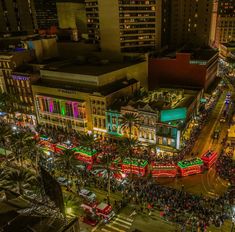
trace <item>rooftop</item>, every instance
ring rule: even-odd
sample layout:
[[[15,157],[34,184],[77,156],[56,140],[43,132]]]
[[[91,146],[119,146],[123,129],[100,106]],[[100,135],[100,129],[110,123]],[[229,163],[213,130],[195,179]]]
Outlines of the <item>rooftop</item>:
[[[43,86],[51,88],[63,89],[71,91],[76,91],[88,93],[98,93],[104,96],[108,95],[121,89],[125,87],[129,86],[138,82],[137,80],[133,79],[128,80],[126,79],[116,82],[100,87],[92,86],[81,86],[81,84],[71,83],[58,81],[56,82],[52,80],[43,79],[42,77],[36,84],[33,85],[38,86]]]
[[[138,63],[140,62],[111,63],[107,60],[97,60],[91,61],[85,60],[81,60],[79,61],[71,62],[67,61],[69,62],[64,61],[64,65],[61,61],[61,64],[56,63],[45,66],[43,69],[46,70],[59,72],[68,73],[78,74],[89,75],[97,76],[112,72],[121,69],[125,68],[131,65],[133,65]]]
[[[207,47],[205,48],[200,48],[196,49],[184,48],[181,49],[176,51],[171,50],[167,50],[165,51],[157,57],[164,58],[170,58],[174,59],[176,58],[176,54],[185,53],[191,54],[191,60],[202,60],[206,61],[211,59],[213,57],[219,52],[211,48]]]

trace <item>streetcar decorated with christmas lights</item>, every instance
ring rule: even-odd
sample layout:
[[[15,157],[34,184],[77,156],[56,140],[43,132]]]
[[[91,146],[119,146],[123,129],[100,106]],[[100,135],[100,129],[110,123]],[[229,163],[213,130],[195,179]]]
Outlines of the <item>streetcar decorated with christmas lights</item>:
[[[218,156],[217,152],[209,150],[208,151],[204,153],[201,157],[202,161],[203,159],[204,165],[208,170],[216,161]]]
[[[164,163],[152,162],[151,165],[151,171],[152,177],[176,177],[176,176],[178,172],[177,166],[174,164],[168,164]]]
[[[134,158],[130,159],[131,158],[125,158],[122,162],[121,166],[122,172],[127,173],[136,174],[141,176],[145,176],[146,172],[147,174],[148,166],[148,162],[145,160],[138,159]]]
[[[204,166],[203,160],[199,158],[193,158],[195,159],[183,160],[178,162],[177,164],[180,176],[182,176],[182,177],[191,175],[196,174],[202,173],[203,169],[203,164]]]

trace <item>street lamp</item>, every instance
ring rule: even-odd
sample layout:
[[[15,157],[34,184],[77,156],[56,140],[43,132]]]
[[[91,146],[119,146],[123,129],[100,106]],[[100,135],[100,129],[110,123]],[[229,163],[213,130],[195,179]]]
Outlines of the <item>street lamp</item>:
[[[233,232],[235,221],[235,205],[233,205],[232,208],[232,221],[231,228],[231,232]]]

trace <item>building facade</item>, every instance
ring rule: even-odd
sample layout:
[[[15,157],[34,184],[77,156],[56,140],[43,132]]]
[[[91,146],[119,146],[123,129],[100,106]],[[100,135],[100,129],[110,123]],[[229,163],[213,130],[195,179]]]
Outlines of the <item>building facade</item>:
[[[80,35],[86,33],[87,35],[87,25],[86,10],[84,0],[75,0],[77,1],[72,0],[66,1],[68,0],[57,0],[56,5],[57,9],[58,21],[59,28],[64,29],[69,29],[67,28],[76,29]]]
[[[182,45],[189,44],[196,47],[202,46],[209,45],[210,40],[211,26],[211,21],[213,10],[213,0],[171,0],[171,39],[170,46],[174,48],[182,47]]]
[[[109,63],[104,67],[101,65],[70,65],[66,66],[65,64],[60,67],[61,63],[59,66],[48,67],[42,70],[41,71],[41,80],[33,86],[33,92],[38,123],[50,126],[61,127],[65,129],[72,129],[80,131],[91,131],[98,135],[102,135],[106,134],[106,109],[112,104],[114,100],[124,95],[129,96],[134,94],[140,87],[140,82],[132,78],[128,79],[126,77],[126,73],[124,72],[126,65],[117,67],[115,63],[112,70],[109,68],[113,66]]]
[[[169,86],[169,84],[172,86],[179,87],[179,86],[183,87],[203,89],[207,89],[212,82],[215,78],[217,73],[218,59],[218,52],[210,49],[208,50],[204,50],[190,51],[180,51],[175,54],[168,54],[162,57],[152,58],[149,59],[149,85],[150,89],[154,89],[160,86]]]
[[[0,33],[4,34],[8,33],[17,32],[24,32],[33,33],[37,27],[36,24],[35,18],[33,12],[34,12],[34,8],[33,1],[31,0],[1,0],[0,3]]]
[[[235,40],[235,5],[233,0],[218,0],[218,9],[217,26],[215,38],[215,46],[218,47],[222,43],[226,43]]]
[[[129,137],[129,129],[122,126],[122,116],[127,113],[132,113],[138,116],[139,121],[138,125],[133,125],[132,132],[132,138],[136,139],[143,144],[153,146],[159,151],[172,151],[176,152],[182,148],[183,142],[183,134],[191,118],[197,115],[199,107],[201,94],[199,91],[186,90],[180,89],[158,89],[158,90],[148,93],[148,95],[140,99],[132,100],[134,99],[129,100],[126,106],[123,100],[124,105],[118,109],[116,108],[118,102],[114,103],[113,106],[106,111],[106,127],[109,137],[118,139],[121,137]]]
[[[34,56],[27,50],[22,49],[13,51],[5,52],[0,52],[0,84],[2,93],[7,91],[7,83],[6,83],[8,78],[11,78],[12,72],[13,71],[18,67],[25,63],[26,63],[33,59]]]
[[[162,2],[162,0],[151,0],[147,1],[143,0],[112,0],[108,1],[96,0],[85,0],[86,6],[87,23],[89,40],[93,43],[100,43],[100,49],[105,52],[128,53],[140,53],[157,50],[161,48],[161,38],[162,29],[161,25],[162,21],[162,6],[166,6]],[[165,28],[164,33],[167,33]]]
[[[34,13],[36,17],[37,25],[38,29],[49,29],[52,27],[57,27],[58,25],[57,13],[56,4],[56,0],[49,0],[51,1],[45,0],[34,0],[34,7],[35,9]]]

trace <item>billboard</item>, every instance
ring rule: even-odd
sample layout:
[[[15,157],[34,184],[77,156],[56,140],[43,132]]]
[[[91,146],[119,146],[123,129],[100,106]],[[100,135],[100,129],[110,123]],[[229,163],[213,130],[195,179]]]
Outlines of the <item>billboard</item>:
[[[179,108],[166,110],[162,110],[160,114],[160,118],[161,122],[165,122],[177,120],[182,120],[186,119],[187,111],[188,110],[184,107],[185,108]]]

